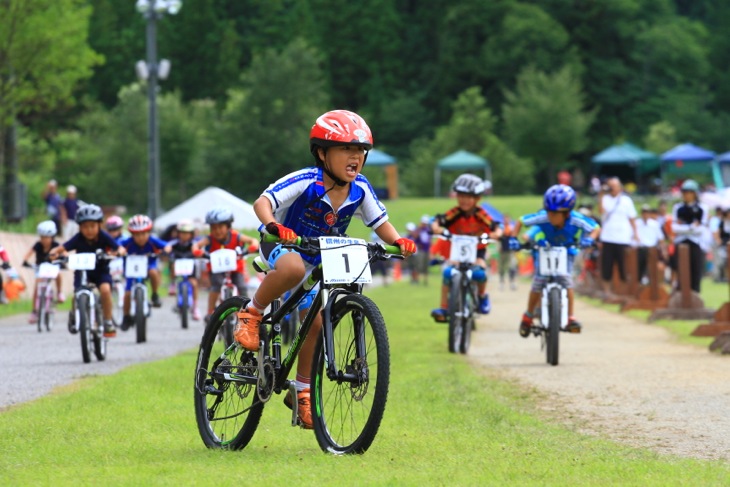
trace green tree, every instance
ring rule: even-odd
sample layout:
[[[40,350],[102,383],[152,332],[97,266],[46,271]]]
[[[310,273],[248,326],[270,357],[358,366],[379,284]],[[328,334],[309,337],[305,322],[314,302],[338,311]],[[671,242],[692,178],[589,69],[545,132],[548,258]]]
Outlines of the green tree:
[[[241,77],[241,87],[230,91],[228,101],[215,134],[215,142],[209,160],[215,179],[215,184],[246,198],[255,198],[270,183],[290,172],[313,164],[308,145],[308,134],[316,117],[330,108],[325,76],[320,65],[321,59],[317,51],[301,40],[296,40],[283,50],[268,49],[255,56],[250,68]]]
[[[552,75],[545,74],[530,67],[525,69],[518,78],[516,89],[505,93],[506,103],[503,110],[506,139],[517,154],[531,158],[536,164],[536,170],[543,181],[553,181],[557,165],[565,163],[571,155],[584,149],[588,142],[586,135],[595,117],[595,111],[586,111],[580,80],[567,67]]]
[[[650,126],[647,135],[643,138],[643,143],[646,150],[653,152],[657,154],[661,154],[674,147],[679,144],[676,138],[676,129],[668,121],[660,121]]]
[[[419,139],[413,142],[410,161],[406,161],[402,170],[404,187],[409,194],[424,196],[432,195],[434,184],[434,170],[438,160],[458,150],[466,150],[486,158],[491,163],[494,192],[501,194],[516,194],[528,192],[532,187],[532,166],[529,160],[517,156],[494,134],[496,121],[478,87],[472,87],[463,92],[452,105],[453,113],[449,123],[437,129],[432,139]],[[443,174],[442,185],[445,189],[456,174]]]

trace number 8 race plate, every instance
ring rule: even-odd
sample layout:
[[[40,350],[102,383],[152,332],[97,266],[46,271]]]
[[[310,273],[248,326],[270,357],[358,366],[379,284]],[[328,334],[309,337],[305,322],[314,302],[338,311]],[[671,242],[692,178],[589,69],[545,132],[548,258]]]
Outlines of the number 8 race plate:
[[[323,269],[323,279],[325,284],[356,283],[371,283],[372,279],[366,242],[361,239],[338,237],[319,237]]]

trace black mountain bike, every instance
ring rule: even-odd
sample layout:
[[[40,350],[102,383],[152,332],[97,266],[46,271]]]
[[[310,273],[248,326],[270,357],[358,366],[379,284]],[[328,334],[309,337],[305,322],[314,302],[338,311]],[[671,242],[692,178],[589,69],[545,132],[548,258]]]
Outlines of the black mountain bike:
[[[374,440],[383,416],[389,387],[389,346],[385,322],[376,304],[362,294],[362,285],[369,273],[369,262],[401,255],[398,246],[387,246],[344,237],[298,238],[297,245],[284,245],[306,255],[322,255],[323,260],[279,307],[279,301],[272,303],[271,311],[264,316],[260,329],[260,349],[256,352],[246,351],[236,342],[227,347],[215,338],[228,318],[246,306],[249,298],[235,297],[227,299],[216,308],[206,328],[199,350],[195,376],[194,393],[197,424],[202,439],[207,447],[236,450],[243,449],[250,441],[257,427],[265,405],[273,395],[289,390],[296,399],[295,383],[287,379],[315,317],[322,312],[322,333],[316,346],[311,375],[312,415],[315,436],[323,451],[338,454],[364,453]],[[286,354],[282,357],[281,323],[285,315],[298,312],[297,305],[307,292],[319,284],[319,289]],[[292,425],[298,425],[297,400],[293,400]],[[267,234],[265,241],[278,241]]]
[[[448,302],[449,329],[448,346],[450,352],[466,354],[470,345],[471,333],[476,327],[475,321],[479,298],[477,290],[477,285],[472,279],[473,266],[476,260],[476,248],[479,243],[486,244],[496,242],[485,235],[479,237],[471,236],[455,235],[448,233],[441,236],[441,237],[452,241],[452,250],[449,260],[455,264],[452,268]]]

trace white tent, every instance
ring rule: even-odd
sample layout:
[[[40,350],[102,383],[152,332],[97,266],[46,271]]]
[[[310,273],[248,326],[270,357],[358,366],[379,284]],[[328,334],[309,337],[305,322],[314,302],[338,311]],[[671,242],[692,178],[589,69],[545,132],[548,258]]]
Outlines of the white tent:
[[[239,229],[257,229],[261,223],[256,216],[252,205],[217,187],[209,187],[202,191],[158,217],[154,224],[156,230],[161,231],[178,222],[182,219],[189,219],[202,226],[205,222],[205,216],[208,211],[214,208],[223,206],[231,209],[234,215],[233,227]]]

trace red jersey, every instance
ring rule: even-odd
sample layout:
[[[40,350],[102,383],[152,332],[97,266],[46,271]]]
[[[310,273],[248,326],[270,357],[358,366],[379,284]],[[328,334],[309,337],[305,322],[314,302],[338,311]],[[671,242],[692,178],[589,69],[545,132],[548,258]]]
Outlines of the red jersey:
[[[483,208],[479,207],[470,215],[463,212],[459,207],[455,207],[445,213],[436,217],[440,226],[447,229],[451,233],[455,235],[463,235],[480,236],[485,233],[489,235],[499,226]],[[486,244],[478,243],[478,249],[482,249],[486,248]],[[450,241],[448,248],[450,251]]]
[[[222,241],[218,241],[210,235],[208,235],[208,239],[209,243],[206,249],[209,253],[222,249],[236,249],[236,247],[245,247],[246,243],[242,243],[241,236],[236,230],[230,229],[226,240]],[[237,261],[237,270],[234,272],[245,273],[245,262],[242,258]],[[208,269],[210,272],[210,264],[208,264]]]

